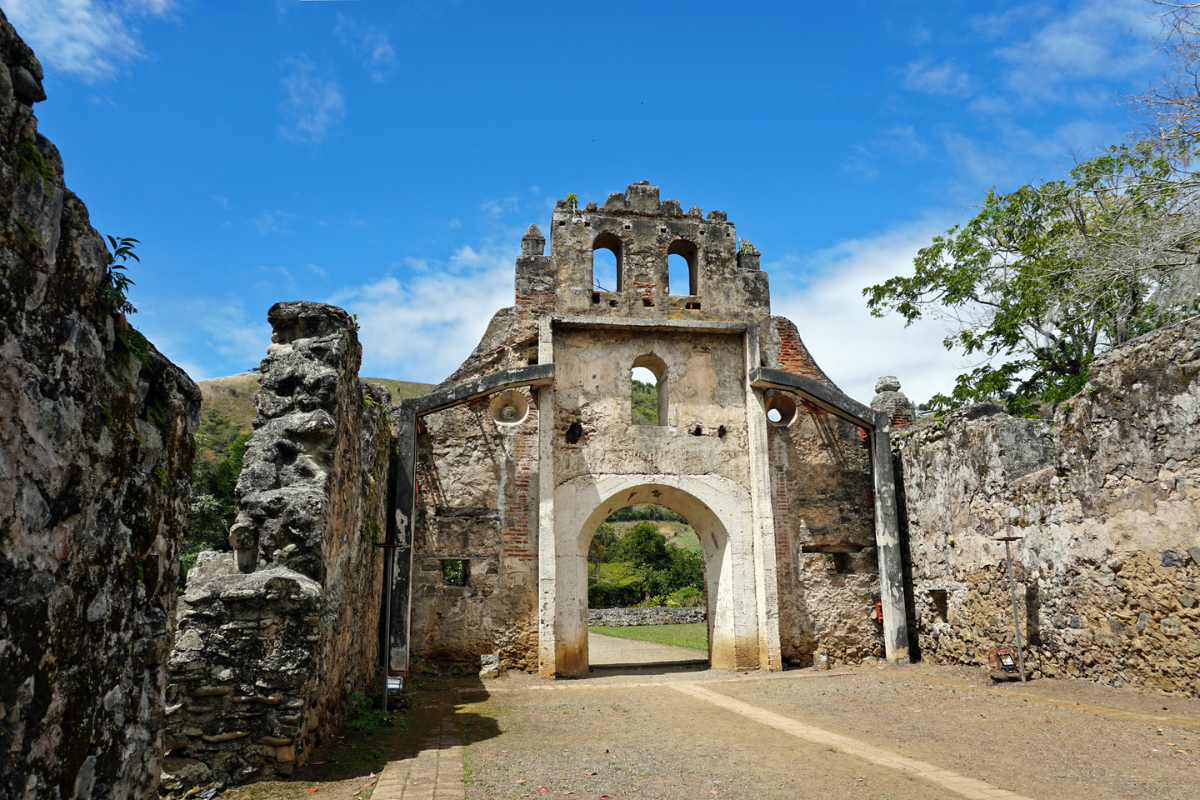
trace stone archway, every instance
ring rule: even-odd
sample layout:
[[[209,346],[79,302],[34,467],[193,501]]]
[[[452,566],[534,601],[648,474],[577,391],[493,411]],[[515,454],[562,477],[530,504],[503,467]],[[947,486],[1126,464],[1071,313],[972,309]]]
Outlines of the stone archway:
[[[716,476],[641,475],[591,475],[568,481],[555,489],[554,537],[545,537],[540,544],[545,567],[553,547],[554,574],[550,582],[542,575],[540,614],[540,671],[544,676],[585,675],[589,667],[587,644],[587,550],[596,529],[611,513],[629,505],[646,503],[664,506],[686,518],[696,531],[704,551],[708,597],[710,666],[720,669],[756,668],[779,657],[778,629],[768,620],[760,620],[760,609],[770,604],[758,603],[761,584],[756,577],[751,497],[740,485]]]

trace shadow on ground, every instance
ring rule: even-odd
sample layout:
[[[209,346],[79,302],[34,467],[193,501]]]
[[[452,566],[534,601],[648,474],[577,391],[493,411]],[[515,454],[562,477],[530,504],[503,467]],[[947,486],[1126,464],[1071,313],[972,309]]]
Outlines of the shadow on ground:
[[[391,714],[389,718],[378,711],[360,713],[357,718],[359,730],[355,730],[353,719],[316,747],[306,764],[289,779],[259,782],[231,788],[222,795],[230,800],[295,800],[302,798],[336,797],[340,800],[351,800],[363,796],[374,784],[374,779],[388,762],[414,757],[427,746],[430,734],[437,731],[445,718],[452,717],[461,730],[464,745],[479,743],[500,734],[499,726],[494,718],[463,708],[487,701],[489,694],[478,677],[463,678],[417,678],[412,681],[411,708]]]

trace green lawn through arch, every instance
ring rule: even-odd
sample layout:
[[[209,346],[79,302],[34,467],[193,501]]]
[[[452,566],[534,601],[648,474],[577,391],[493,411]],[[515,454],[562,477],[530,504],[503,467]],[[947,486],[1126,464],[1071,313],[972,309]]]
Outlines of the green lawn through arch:
[[[588,627],[590,632],[602,635],[647,642],[678,646],[707,652],[707,622],[702,622],[691,623],[618,627]]]

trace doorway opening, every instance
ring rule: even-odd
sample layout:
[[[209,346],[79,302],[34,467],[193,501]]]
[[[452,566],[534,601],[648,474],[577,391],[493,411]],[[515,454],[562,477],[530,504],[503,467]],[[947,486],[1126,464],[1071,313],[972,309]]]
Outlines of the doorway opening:
[[[667,665],[683,668],[707,667],[710,654],[707,586],[704,551],[699,535],[685,517],[666,507],[653,504],[633,504],[613,512],[593,531],[587,551],[588,575],[589,655],[591,670]]]

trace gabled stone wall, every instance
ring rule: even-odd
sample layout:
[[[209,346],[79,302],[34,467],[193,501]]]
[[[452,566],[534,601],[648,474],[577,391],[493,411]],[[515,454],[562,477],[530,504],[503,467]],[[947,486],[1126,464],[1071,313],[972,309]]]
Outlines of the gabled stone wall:
[[[221,785],[291,773],[342,718],[354,694],[382,691],[382,681],[376,682],[383,558],[375,545],[382,542],[386,526],[388,474],[391,440],[386,411],[391,398],[383,387],[357,380],[361,354],[354,321],[341,309],[318,303],[277,303],[267,315],[274,330],[255,401],[259,412],[238,485],[239,515],[230,533],[234,554],[202,554],[181,599],[168,695],[167,789],[210,783]]]
[[[1047,677],[1083,677],[1105,683],[1200,696],[1200,351],[1200,317],[1142,337],[1095,360],[1085,390],[1059,408],[1053,420],[1012,419],[997,406],[974,405],[939,420],[928,417],[894,442],[903,473],[918,639],[922,657],[941,662],[984,665],[988,649],[1014,642],[1009,586],[1001,535],[1024,537],[1012,544],[1018,608],[1028,656]]]
[[[80,199],[64,187],[62,162],[54,145],[38,133],[31,105],[45,98],[37,59],[0,12],[0,798],[149,798],[157,795],[162,749],[163,699],[170,642],[168,620],[175,603],[179,541],[186,526],[200,393],[192,381],[135,332],[99,291],[106,282],[107,252]]]

